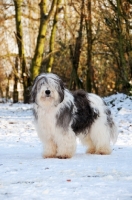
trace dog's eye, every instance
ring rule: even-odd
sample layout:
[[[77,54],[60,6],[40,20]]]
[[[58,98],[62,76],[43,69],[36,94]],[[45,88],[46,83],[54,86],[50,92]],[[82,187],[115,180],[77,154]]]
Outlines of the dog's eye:
[[[40,83],[37,87],[37,90],[40,90],[42,85]]]
[[[37,90],[40,90],[42,86],[42,85],[46,84],[44,82],[40,82],[37,87]]]
[[[45,84],[46,83],[42,82],[40,84],[41,86]]]

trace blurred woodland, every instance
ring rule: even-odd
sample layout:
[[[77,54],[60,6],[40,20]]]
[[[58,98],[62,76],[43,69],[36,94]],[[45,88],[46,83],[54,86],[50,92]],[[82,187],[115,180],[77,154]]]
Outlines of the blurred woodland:
[[[52,72],[58,74],[63,80],[65,84],[70,90],[74,90],[82,88],[89,92],[92,92],[104,96],[119,92],[123,92],[132,96],[132,0],[1,0],[0,3],[0,96],[2,100],[11,100],[14,102],[23,101],[24,103],[28,103],[29,99],[30,88],[35,77],[42,72]]]

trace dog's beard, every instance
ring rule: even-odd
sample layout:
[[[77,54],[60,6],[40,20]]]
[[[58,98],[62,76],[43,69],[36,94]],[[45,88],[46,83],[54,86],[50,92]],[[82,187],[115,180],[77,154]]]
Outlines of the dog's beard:
[[[41,107],[46,109],[52,107],[56,107],[59,103],[59,97],[57,91],[51,92],[52,93],[48,95],[44,94],[45,93],[41,91],[39,92],[38,92],[36,100],[36,103]]]

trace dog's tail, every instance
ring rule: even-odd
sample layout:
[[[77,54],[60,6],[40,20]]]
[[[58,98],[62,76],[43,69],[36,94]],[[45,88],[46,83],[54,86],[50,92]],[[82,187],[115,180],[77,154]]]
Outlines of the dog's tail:
[[[115,144],[117,140],[118,136],[118,130],[117,125],[114,121],[111,128],[111,132],[110,135],[112,143]]]

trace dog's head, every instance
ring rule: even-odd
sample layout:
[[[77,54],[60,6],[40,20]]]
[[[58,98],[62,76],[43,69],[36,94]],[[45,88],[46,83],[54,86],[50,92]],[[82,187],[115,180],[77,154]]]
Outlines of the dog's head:
[[[31,93],[31,100],[32,102],[37,104],[41,106],[42,107],[56,106],[63,101],[64,97],[64,86],[62,81],[57,75],[50,73],[43,73],[39,75],[35,78],[32,88]]]

